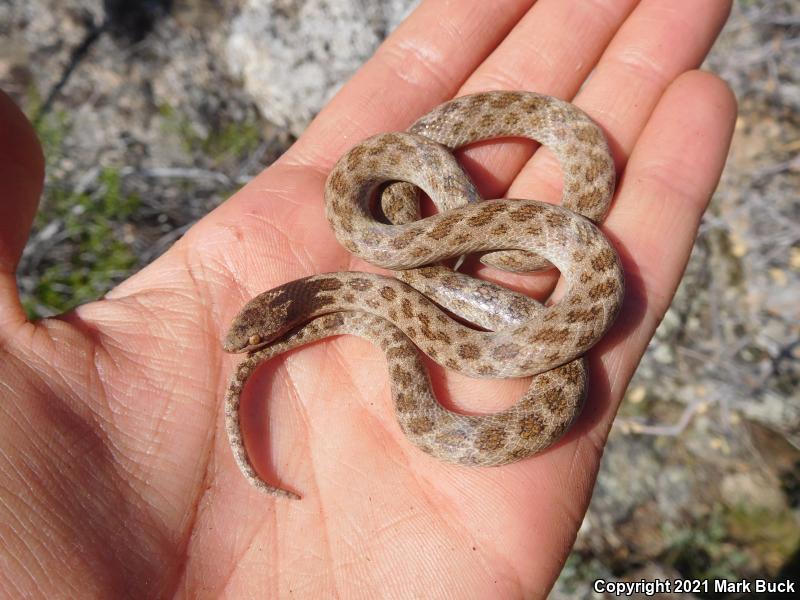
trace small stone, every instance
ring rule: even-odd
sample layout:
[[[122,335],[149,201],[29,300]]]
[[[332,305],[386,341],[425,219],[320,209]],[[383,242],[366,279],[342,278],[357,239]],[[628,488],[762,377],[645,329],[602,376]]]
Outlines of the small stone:
[[[779,268],[774,267],[769,269],[769,274],[774,283],[782,287],[786,286],[788,282],[788,277],[785,271]]]
[[[654,360],[659,363],[664,364],[673,364],[673,357],[672,352],[669,346],[665,345],[657,345],[653,351],[652,355]]]
[[[789,265],[792,269],[796,271],[800,271],[800,248],[794,247],[790,249]]]
[[[751,471],[742,473],[734,473],[725,476],[721,483],[721,497],[724,503],[733,508],[746,506],[750,509],[759,508],[778,513],[787,507],[785,496],[779,487],[779,483],[758,472]]]
[[[747,254],[749,248],[745,240],[740,237],[737,232],[734,231],[731,233],[730,240],[731,245],[730,250],[732,255],[737,258],[741,258]]]
[[[627,397],[628,401],[633,404],[640,404],[645,399],[647,395],[647,389],[643,386],[637,386],[632,389],[628,392]]]

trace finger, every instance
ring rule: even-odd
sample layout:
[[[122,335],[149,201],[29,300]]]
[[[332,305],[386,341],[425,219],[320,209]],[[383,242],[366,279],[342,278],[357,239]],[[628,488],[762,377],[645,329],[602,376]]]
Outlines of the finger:
[[[617,324],[603,346],[614,349],[603,357],[608,373],[614,373],[611,396],[619,399],[638,361],[670,303],[684,270],[694,242],[700,220],[718,182],[728,151],[736,114],[736,100],[729,88],[714,75],[694,70],[681,76],[667,89],[633,149],[614,209],[603,226],[620,251],[626,275],[626,301]]]
[[[608,45],[640,2],[627,0],[614,2],[570,3],[555,1],[541,1],[530,10],[503,42],[466,82],[457,95],[468,94],[489,89],[526,89],[563,98],[571,99],[594,68]],[[461,153],[462,161],[470,168],[472,176],[485,198],[507,197],[540,198],[533,189],[520,186],[506,193],[512,181],[537,147],[533,142],[518,140],[512,143],[478,145]],[[482,276],[538,298],[545,298],[557,277],[553,272],[536,277],[520,276],[475,265]],[[554,160],[550,167],[558,184],[561,170]]]
[[[43,186],[44,176],[44,161],[41,148],[31,125],[24,115],[8,96],[0,91],[0,330],[25,321],[25,315],[20,303],[16,287],[15,272],[25,244],[27,240]]]
[[[652,0],[646,0],[640,4],[614,38],[591,77],[574,101],[603,127],[610,139],[618,170],[623,169],[632,148],[665,89],[680,74],[699,66],[725,22],[730,10],[730,1],[698,3],[693,0],[678,0],[668,3]],[[520,173],[509,190],[509,195],[532,194],[538,198],[556,202],[560,196],[560,172],[552,154],[546,151],[538,153]]]
[[[316,167],[325,171],[354,143],[376,132],[403,129],[431,107],[451,97],[466,78],[500,42],[532,4],[534,0],[503,0],[491,2],[471,0],[456,2],[430,0],[423,3],[380,47],[375,54],[356,74],[323,110],[284,158],[291,163]]]
[[[606,2],[573,3],[556,0],[539,2],[530,10],[503,42],[466,82],[456,95],[463,95],[491,89],[530,90],[567,99],[571,99],[597,64],[610,42],[617,34],[639,2],[630,0]],[[464,151],[464,161],[470,165],[480,165],[480,170],[474,171],[474,178],[485,197],[492,198],[503,196],[512,180],[530,157],[536,144],[518,142],[513,144],[492,144]],[[539,197],[529,195],[519,197]]]
[[[476,70],[459,91],[460,95],[495,89],[524,89],[571,99],[592,70],[611,39],[640,0],[570,3],[559,0],[540,0],[520,21],[498,47]]]

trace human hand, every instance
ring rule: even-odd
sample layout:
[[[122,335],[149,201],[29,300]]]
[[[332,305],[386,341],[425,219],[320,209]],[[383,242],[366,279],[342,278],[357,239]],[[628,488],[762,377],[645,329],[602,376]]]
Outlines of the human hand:
[[[42,161],[29,130],[5,97],[0,104],[0,384],[2,391],[0,486],[2,537],[0,589],[9,594],[117,596],[216,595],[448,597],[542,597],[557,577],[587,507],[606,436],[624,390],[680,279],[702,214],[724,164],[736,108],[730,92],[715,76],[695,71],[726,18],[730,3],[635,1],[576,3],[520,0],[448,2],[425,1],[345,87],[282,158],[193,228],[164,256],[99,300],[56,318],[26,323],[14,285],[14,273],[40,192]],[[249,487],[236,468],[222,425],[221,401],[236,358],[222,353],[221,340],[241,304],[259,292],[304,275],[339,270],[376,270],[348,254],[335,240],[323,215],[322,192],[327,171],[350,146],[372,133],[402,129],[433,106],[454,96],[489,89],[525,89],[572,99],[606,130],[622,180],[603,229],[619,251],[626,271],[627,298],[614,329],[590,353],[590,391],[582,416],[560,443],[540,456],[500,468],[472,469],[440,463],[415,449],[402,437],[393,417],[381,353],[361,339],[339,338],[304,348],[265,365],[252,380],[241,408],[249,451],[265,478],[303,492],[302,502],[267,498]],[[558,199],[559,169],[545,151],[528,161],[532,143],[482,144],[461,154],[484,196]],[[490,412],[512,404],[527,386],[525,381],[475,381],[434,368],[435,387],[446,404],[460,410]],[[535,294],[553,285],[553,274],[533,277],[493,272],[494,279]]]

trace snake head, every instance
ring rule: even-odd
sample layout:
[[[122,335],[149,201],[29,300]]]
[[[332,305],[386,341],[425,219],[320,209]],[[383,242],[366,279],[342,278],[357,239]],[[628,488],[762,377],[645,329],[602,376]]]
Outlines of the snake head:
[[[262,348],[279,336],[290,327],[287,321],[287,310],[290,302],[285,301],[281,302],[281,292],[279,288],[260,294],[247,303],[236,316],[225,337],[223,347],[226,352],[235,353],[251,352]]]
[[[343,285],[339,278],[328,274],[297,279],[262,293],[250,300],[237,315],[226,336],[223,345],[225,351],[233,353],[251,352],[264,347],[297,325],[305,323],[313,317],[335,311],[336,299],[329,293],[338,289]]]

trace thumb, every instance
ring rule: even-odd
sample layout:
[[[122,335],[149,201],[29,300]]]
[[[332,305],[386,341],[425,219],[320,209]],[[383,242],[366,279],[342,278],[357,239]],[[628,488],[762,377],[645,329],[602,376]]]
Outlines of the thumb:
[[[20,302],[16,286],[15,273],[21,254],[28,237],[44,182],[44,160],[41,147],[30,123],[21,111],[6,94],[0,91],[0,331],[25,321],[25,315]]]

